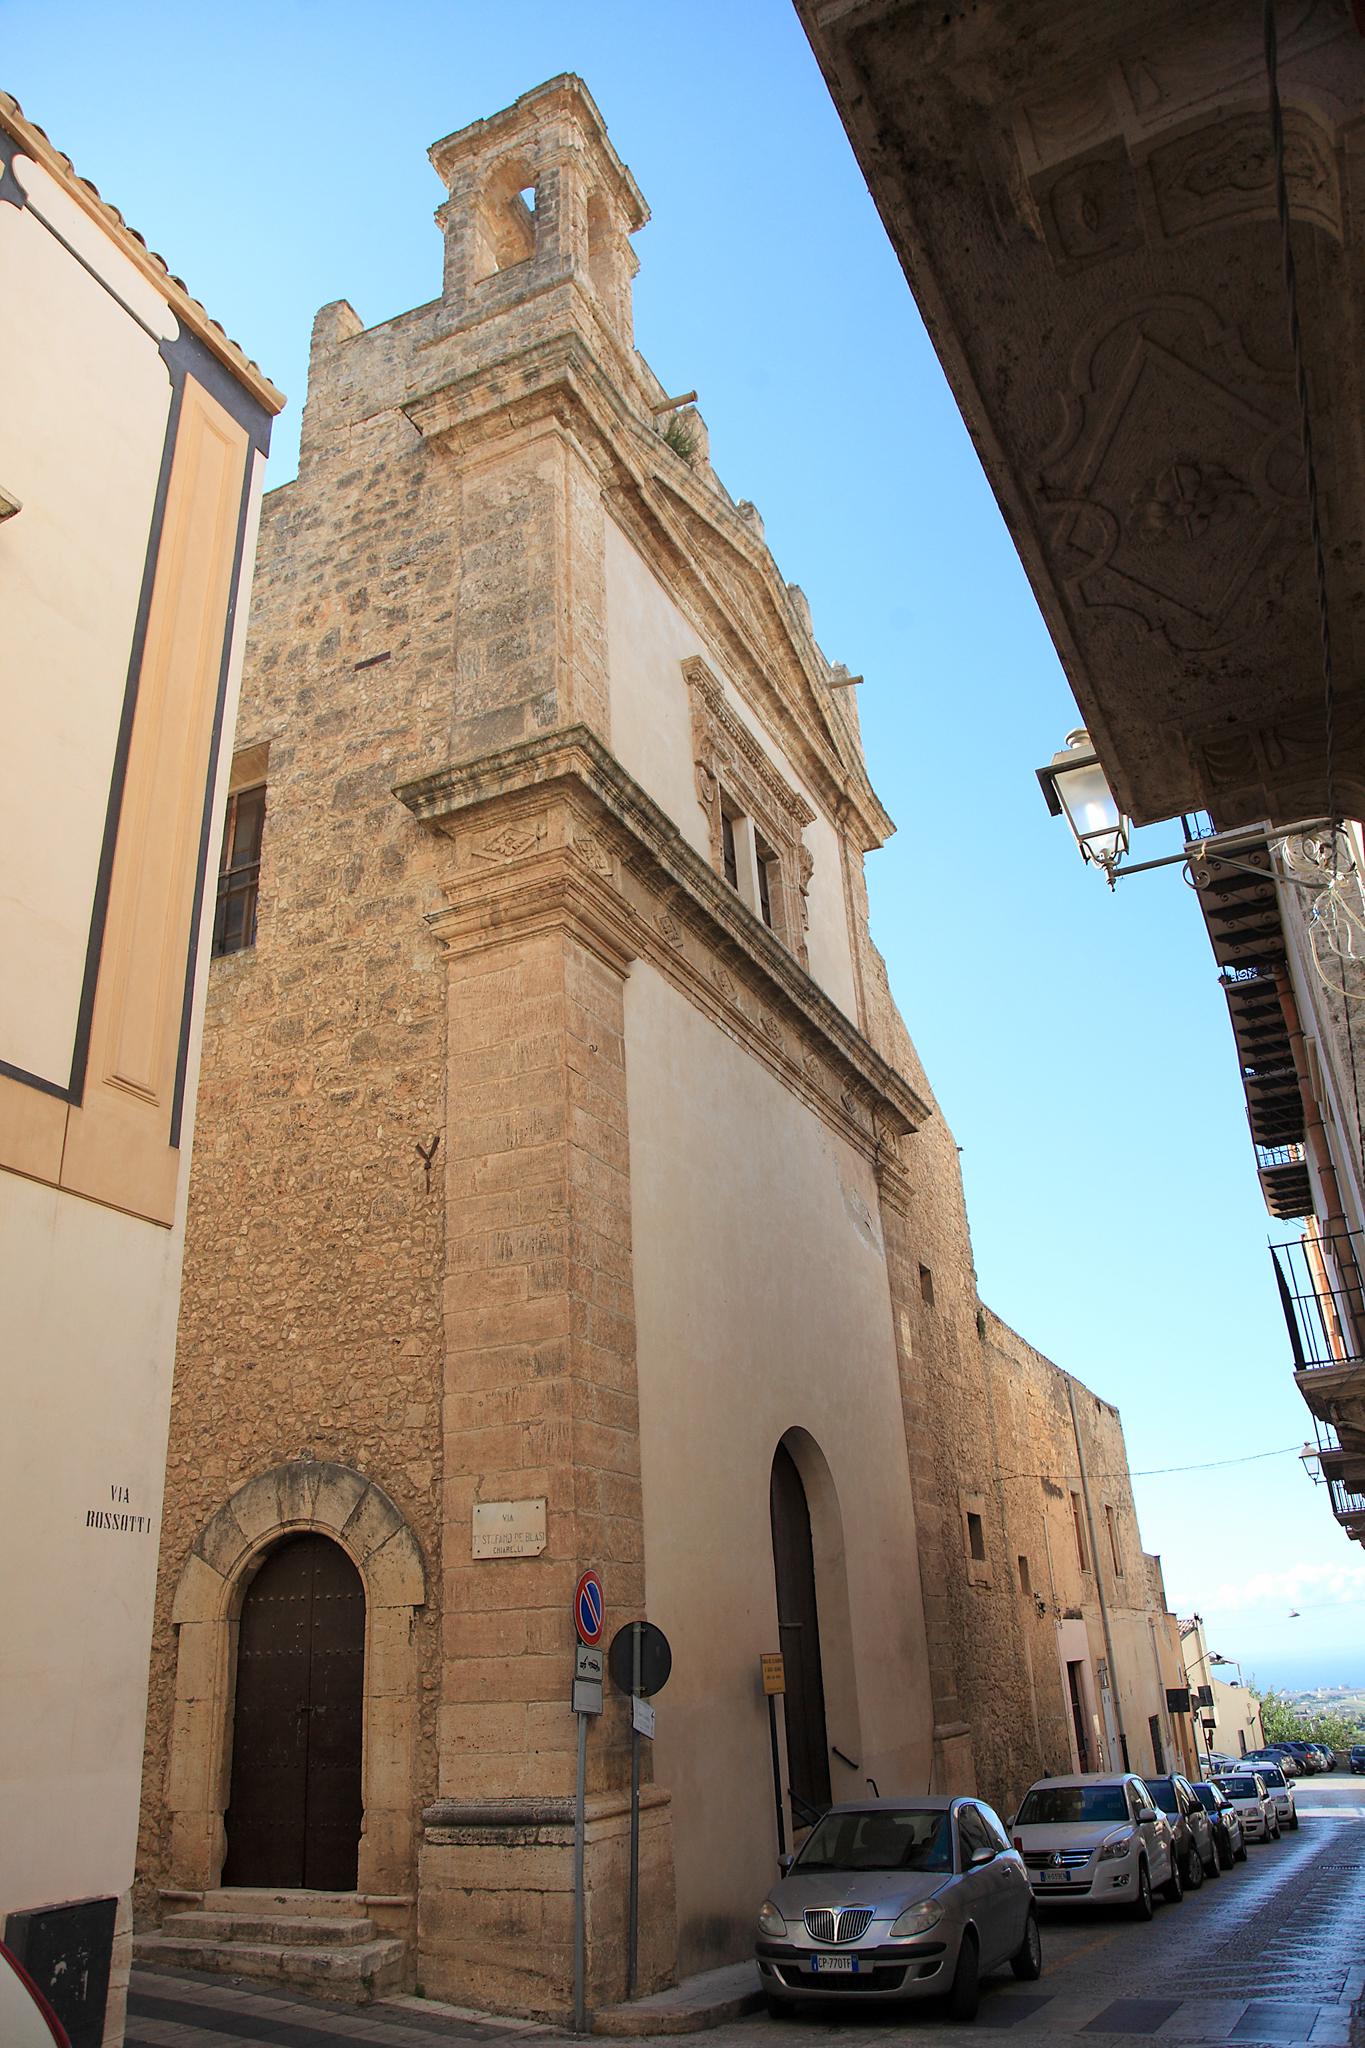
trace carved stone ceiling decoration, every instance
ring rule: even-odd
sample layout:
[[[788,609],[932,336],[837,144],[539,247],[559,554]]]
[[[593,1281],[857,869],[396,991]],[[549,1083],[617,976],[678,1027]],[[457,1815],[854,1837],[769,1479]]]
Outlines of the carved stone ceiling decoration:
[[[1292,578],[1303,575],[1301,458],[1285,379],[1258,368],[1212,306],[1182,295],[1158,300],[1112,320],[1079,350],[1066,426],[1043,460],[1037,496],[1046,510],[1048,550],[1072,604],[1086,611],[1115,606],[1176,652],[1212,653],[1262,631]]]

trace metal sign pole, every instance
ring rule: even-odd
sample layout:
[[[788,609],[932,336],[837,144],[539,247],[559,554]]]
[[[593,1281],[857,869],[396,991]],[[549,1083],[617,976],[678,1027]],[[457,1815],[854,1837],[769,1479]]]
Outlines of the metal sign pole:
[[[640,1735],[635,1719],[634,1704],[641,1694],[641,1625],[638,1620],[632,1624],[632,1689],[630,1846],[629,1885],[627,1999],[633,1999],[636,1991],[638,1958],[639,1863],[639,1775]]]
[[[778,1743],[775,1694],[769,1693],[767,1700],[769,1723],[779,1857],[786,1856],[785,1824],[781,1786],[781,1773]]]
[[[579,1712],[577,1716],[577,1763],[575,1800],[573,1877],[574,1887],[574,2030],[579,2033],[587,2032],[585,1964],[585,1818],[587,1713]]]

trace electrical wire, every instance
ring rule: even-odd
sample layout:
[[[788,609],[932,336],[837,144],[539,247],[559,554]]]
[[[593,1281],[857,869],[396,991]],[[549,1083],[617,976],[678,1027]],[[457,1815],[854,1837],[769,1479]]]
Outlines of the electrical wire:
[[[1198,1464],[1167,1468],[1155,1468],[1130,1473],[1132,1478],[1158,1476],[1195,1471],[1200,1471],[1253,1462],[1302,1450],[1300,1445],[1291,1445],[1257,1453]]]
[[[1121,1480],[1206,1470],[1258,1461],[1291,1453],[1299,1456],[1303,1447],[1301,1443],[1236,1457],[1170,1468],[1152,1468],[1141,1471],[1132,1471],[1126,1468],[1120,1471],[1093,1471],[1091,1477],[1096,1480]],[[1054,1473],[1024,1472],[995,1475],[998,1483],[1053,1480]]]

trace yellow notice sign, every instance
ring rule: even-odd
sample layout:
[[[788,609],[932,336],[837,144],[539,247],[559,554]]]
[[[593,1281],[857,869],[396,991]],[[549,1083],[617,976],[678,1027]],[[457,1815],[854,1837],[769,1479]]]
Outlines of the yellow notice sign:
[[[785,1695],[784,1658],[779,1652],[772,1654],[762,1654],[760,1659],[762,1682],[765,1695]]]

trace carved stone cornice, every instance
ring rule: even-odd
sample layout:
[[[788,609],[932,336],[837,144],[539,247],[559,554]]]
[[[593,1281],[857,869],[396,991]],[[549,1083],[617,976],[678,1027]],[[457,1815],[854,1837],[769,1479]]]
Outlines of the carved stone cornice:
[[[884,1173],[884,1186],[897,1180],[896,1141],[925,1122],[932,1109],[877,1051],[586,727],[577,725],[396,787],[394,793],[417,818],[451,837],[454,861],[442,885],[446,903],[428,918],[433,932],[454,956],[517,942],[531,932],[564,929],[623,974],[635,958],[647,961]]]
[[[579,332],[571,329],[551,335],[503,358],[441,382],[402,403],[404,415],[423,437],[461,455],[548,422],[563,431],[597,475],[614,514],[708,643],[724,656],[727,675],[777,740],[830,818],[869,851],[890,837],[895,826],[871,788],[860,754],[828,696],[826,666],[764,542],[709,476],[695,473],[663,441]]]

